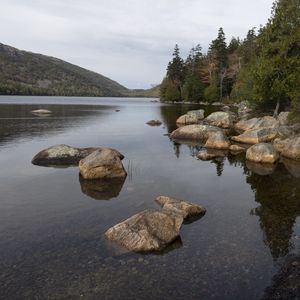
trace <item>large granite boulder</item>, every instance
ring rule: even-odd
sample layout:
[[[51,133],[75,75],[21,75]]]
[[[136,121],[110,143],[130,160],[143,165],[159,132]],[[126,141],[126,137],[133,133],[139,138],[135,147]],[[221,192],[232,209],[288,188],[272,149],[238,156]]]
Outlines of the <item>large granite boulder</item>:
[[[113,178],[124,178],[127,174],[125,170],[121,161],[120,157],[115,150],[106,148],[104,149],[96,150],[86,157],[84,159],[80,160],[79,165],[80,173],[84,179],[95,179],[104,178],[108,179]]]
[[[163,209],[164,210],[168,210],[172,212],[177,213],[181,215],[185,221],[193,218],[201,216],[205,214],[206,210],[204,207],[186,201],[173,198],[166,196],[160,196],[155,199],[155,200]]]
[[[296,136],[298,137],[289,138],[284,140],[276,139],[274,142],[274,148],[284,157],[286,157],[295,160],[300,161],[300,136]]]
[[[260,143],[252,146],[247,150],[246,155],[246,159],[254,162],[261,163],[274,163],[279,159],[279,155],[272,145],[273,144],[264,143]]]
[[[206,140],[213,134],[221,130],[218,127],[206,125],[202,125],[198,124],[199,125],[189,125],[178,128],[174,131],[172,132],[170,136],[172,139],[187,140],[197,140],[201,141]]]
[[[227,129],[233,127],[235,120],[236,122],[236,117],[234,113],[230,112],[218,111],[219,112],[214,112],[208,116],[205,120],[205,124],[206,123],[210,125]]]
[[[211,135],[209,137],[206,142],[204,146],[205,148],[220,149],[228,149],[230,146],[230,142],[228,138],[222,131],[218,131]]]
[[[179,126],[189,125],[193,124],[197,124],[201,122],[204,118],[204,110],[200,109],[201,110],[195,110],[187,112],[187,114],[181,116],[177,119],[176,124]]]
[[[145,210],[112,227],[105,232],[105,237],[109,240],[114,241],[131,251],[139,252],[160,251],[165,248],[177,238],[179,237],[179,233],[183,220],[183,215],[167,210]]]
[[[265,128],[275,128],[279,126],[279,121],[274,118],[274,117],[269,116],[265,116],[261,118],[254,118],[247,120],[241,120],[237,123],[235,124],[234,128],[239,132],[243,132],[245,131],[258,129]]]
[[[79,161],[87,156],[99,148],[77,148],[62,144],[56,145],[43,150],[36,154],[32,160],[32,164],[37,165],[45,166],[56,165],[78,165]],[[120,158],[124,156],[117,152]]]
[[[270,127],[266,127],[268,128],[263,128],[248,130],[243,133],[240,135],[231,137],[232,140],[239,143],[254,144],[265,142],[269,142],[275,139],[277,135],[278,132],[276,128]]]

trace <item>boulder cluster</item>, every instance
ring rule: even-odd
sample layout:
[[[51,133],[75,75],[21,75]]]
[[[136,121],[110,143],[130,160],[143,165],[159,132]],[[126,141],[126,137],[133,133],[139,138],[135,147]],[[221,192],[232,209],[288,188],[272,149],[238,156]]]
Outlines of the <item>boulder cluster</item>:
[[[282,112],[276,117],[270,116],[256,117],[250,118],[251,109],[244,102],[239,105],[237,113],[232,112],[228,108],[212,113],[204,118],[204,110],[191,111],[177,119],[177,126],[179,127],[170,134],[170,138],[178,142],[186,140],[202,143],[203,149],[199,152],[197,157],[202,160],[208,160],[225,156],[227,151],[235,153],[246,152],[246,160],[258,163],[265,163],[273,164],[282,157],[288,158],[294,160],[300,160],[300,129],[298,124],[294,125],[289,124],[289,112]]]
[[[121,161],[124,157],[119,151],[109,148],[77,148],[62,144],[59,144],[43,150],[36,154],[32,160],[33,165],[46,166],[58,166],[79,165],[79,168],[82,178],[90,180],[97,179],[108,179],[125,178],[127,174]]]

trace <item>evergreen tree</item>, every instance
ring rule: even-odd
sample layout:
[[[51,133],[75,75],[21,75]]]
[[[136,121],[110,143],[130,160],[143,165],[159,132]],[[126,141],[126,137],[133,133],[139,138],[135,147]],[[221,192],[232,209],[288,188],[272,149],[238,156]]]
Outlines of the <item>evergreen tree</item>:
[[[275,115],[278,110],[280,102],[291,101],[294,109],[294,113],[299,111],[300,106],[299,102],[300,95],[299,91],[300,71],[300,0],[277,0],[273,6],[272,15],[267,24],[263,29],[257,41],[259,50],[257,61],[252,71],[253,89],[255,102],[265,106],[276,106]]]
[[[198,44],[197,46],[192,48],[186,60],[185,64],[186,76],[183,91],[184,100],[191,102],[197,102],[203,99],[203,95],[205,86],[202,81],[201,76],[201,68],[203,63],[203,59],[202,50],[201,46]]]

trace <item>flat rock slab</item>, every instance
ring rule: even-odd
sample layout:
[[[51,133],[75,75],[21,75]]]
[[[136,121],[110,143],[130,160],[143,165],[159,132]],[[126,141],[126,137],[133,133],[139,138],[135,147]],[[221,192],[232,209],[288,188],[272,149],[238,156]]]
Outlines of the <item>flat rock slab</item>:
[[[266,142],[269,142],[275,139],[277,135],[278,131],[276,128],[270,127],[263,127],[265,128],[253,129],[245,131],[243,134],[237,136],[233,136],[231,139],[234,141],[239,143],[254,144]]]
[[[203,207],[199,205],[182,200],[177,199],[166,196],[160,196],[155,199],[155,200],[163,209],[164,210],[168,210],[181,215],[184,219],[184,221],[188,221],[189,219],[193,219],[193,218],[202,216],[206,213],[206,209]]]
[[[181,127],[172,132],[170,136],[172,139],[187,140],[196,140],[200,141],[207,140],[210,136],[216,132],[220,131],[221,129],[217,127],[208,125],[202,125],[196,124],[198,125],[189,125]]]
[[[66,165],[78,165],[79,161],[91,153],[100,148],[77,148],[69,146],[64,144],[55,145],[43,150],[36,154],[32,160],[32,164],[37,165],[45,166]]]
[[[131,251],[138,252],[143,252],[160,251],[164,249],[178,237],[181,226],[183,222],[183,218],[180,214],[176,214],[169,211],[145,210],[112,227],[105,232],[105,236],[108,240],[117,242],[120,245]]]
[[[80,173],[84,179],[98,179],[102,178],[104,179],[119,178],[123,178],[127,176],[127,175],[117,151],[113,149],[106,148],[100,149],[93,152],[80,161],[79,164]]]
[[[265,117],[257,118],[252,118],[248,120],[242,120],[235,124],[235,126],[234,126],[237,131],[243,132],[243,131],[259,129],[264,128],[274,128],[279,126],[279,121],[274,118],[275,117],[269,116],[263,116]]]

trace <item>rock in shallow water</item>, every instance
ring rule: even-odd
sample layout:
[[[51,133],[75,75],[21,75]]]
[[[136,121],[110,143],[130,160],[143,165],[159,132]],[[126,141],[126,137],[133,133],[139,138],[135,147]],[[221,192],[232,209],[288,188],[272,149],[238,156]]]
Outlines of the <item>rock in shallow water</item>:
[[[285,139],[285,140],[276,139],[274,142],[274,146],[277,151],[281,153],[282,156],[295,160],[300,161],[300,136],[297,136],[299,137]]]
[[[219,111],[220,112],[215,112],[209,115],[204,121],[210,125],[228,129],[232,127],[236,119],[236,118],[235,114],[231,112],[227,112]]]
[[[112,227],[105,232],[105,235],[108,240],[114,241],[131,251],[139,252],[160,251],[167,247],[171,243],[179,236],[179,231],[183,221],[182,215],[165,210],[160,211],[156,210],[145,210]]]
[[[77,148],[62,144],[56,145],[43,150],[36,154],[32,160],[32,164],[45,166],[50,165],[77,165],[80,160],[99,148]]]
[[[39,109],[31,111],[31,113],[38,115],[48,115],[52,113],[50,110],[44,109]]]
[[[254,162],[261,163],[274,163],[279,159],[279,155],[278,153],[271,144],[265,143],[260,143],[252,146],[247,150],[246,155],[246,159]]]
[[[145,124],[152,126],[159,126],[163,123],[159,120],[151,120],[149,121]]]
[[[80,173],[84,179],[92,179],[107,178],[105,179],[114,178],[123,178],[127,176],[126,172],[121,161],[120,157],[116,151],[112,149],[105,148],[103,149],[97,150],[93,152],[80,161],[79,164]]]
[[[191,140],[196,140],[201,141],[206,140],[213,134],[221,130],[220,128],[214,126],[204,125],[188,125],[179,128],[172,132],[170,136],[172,139]]]
[[[155,200],[163,209],[164,210],[168,210],[181,215],[185,219],[183,220],[188,220],[195,217],[201,216],[205,214],[206,210],[205,208],[196,204],[192,203],[186,201],[173,198],[166,196],[160,196],[155,199]]]
[[[276,128],[271,127],[267,127],[265,128],[253,129],[245,131],[242,135],[234,136],[230,139],[239,143],[254,144],[266,142],[270,142],[276,138],[278,132]]]
[[[218,131],[211,135],[207,140],[204,146],[205,148],[220,149],[228,149],[230,146],[230,142],[226,135],[221,131]]]
[[[204,120],[204,110],[200,109],[201,110],[195,110],[187,112],[187,114],[181,116],[176,120],[176,124],[179,126],[187,125],[196,124],[200,123],[203,118]]]

